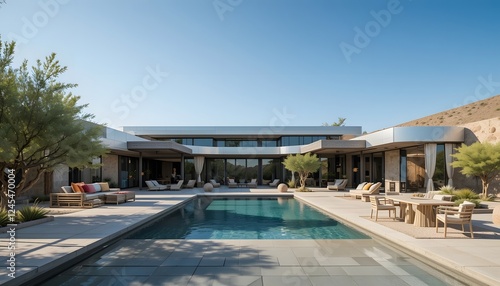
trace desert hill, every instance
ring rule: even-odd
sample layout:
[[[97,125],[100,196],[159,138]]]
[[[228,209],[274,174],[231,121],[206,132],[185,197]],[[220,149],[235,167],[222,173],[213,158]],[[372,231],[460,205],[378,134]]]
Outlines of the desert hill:
[[[489,98],[458,107],[421,118],[397,125],[398,126],[455,126],[495,118],[500,118],[500,94]]]

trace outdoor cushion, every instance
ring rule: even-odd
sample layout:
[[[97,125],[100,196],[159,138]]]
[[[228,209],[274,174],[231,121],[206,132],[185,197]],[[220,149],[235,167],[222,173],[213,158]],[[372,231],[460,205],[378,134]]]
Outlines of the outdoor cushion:
[[[97,183],[100,185],[101,189],[101,191],[105,192],[106,191],[110,191],[110,188],[108,183],[106,182],[100,182],[102,183]]]
[[[465,205],[474,205],[475,207],[475,203],[469,201],[465,201],[459,205],[459,207],[458,212],[462,212]]]
[[[363,187],[368,183],[364,182],[362,183],[360,183],[356,188],[356,190],[363,190]]]
[[[370,188],[373,184],[374,183],[368,183],[364,185],[363,190],[369,190]]]
[[[96,191],[93,185],[91,184],[84,184],[82,187],[85,193],[89,193],[91,194],[96,192]]]
[[[377,188],[382,184],[380,183],[377,183],[373,184],[370,186],[368,190],[371,191],[372,191],[376,188]]]
[[[96,192],[101,192],[101,187],[98,183],[94,183],[92,184],[94,187]]]
[[[84,191],[82,187],[86,184],[82,182],[80,183],[71,183],[71,186],[74,192],[77,193],[84,193]]]

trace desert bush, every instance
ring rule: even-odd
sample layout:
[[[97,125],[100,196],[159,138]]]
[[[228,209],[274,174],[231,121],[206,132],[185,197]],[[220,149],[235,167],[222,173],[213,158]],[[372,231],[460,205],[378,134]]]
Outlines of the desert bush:
[[[474,203],[476,208],[479,207],[481,201],[478,199],[465,199],[461,198],[463,199],[458,199],[454,201],[454,205],[457,206],[458,206],[465,201],[471,202]]]
[[[5,209],[1,209],[0,212],[0,227],[6,226],[9,222],[8,211]]]
[[[48,210],[45,209],[39,206],[38,207],[38,202],[36,202],[31,206],[26,206],[18,210],[16,214],[18,222],[25,222],[39,219],[44,218],[48,214]]]
[[[454,193],[456,189],[452,186],[447,185],[445,186],[440,187],[439,192],[440,190],[440,194],[454,195]]]

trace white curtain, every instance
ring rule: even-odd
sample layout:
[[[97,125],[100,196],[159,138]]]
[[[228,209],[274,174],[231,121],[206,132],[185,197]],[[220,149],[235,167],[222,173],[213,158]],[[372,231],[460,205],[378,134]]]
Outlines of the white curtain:
[[[431,144],[425,144],[425,172],[428,179],[426,189],[427,193],[434,191],[433,181],[432,178],[434,174],[435,170],[436,160],[437,144],[433,143],[429,143]]]
[[[198,157],[194,157],[194,159],[195,171],[198,177],[197,180],[197,182],[201,182],[201,173],[203,169],[204,161],[204,157],[200,156],[196,156]]]
[[[448,186],[453,186],[453,181],[454,169],[451,165],[453,158],[451,155],[453,154],[453,144],[449,143],[448,143],[446,144],[445,145],[445,155],[446,169],[448,177]]]

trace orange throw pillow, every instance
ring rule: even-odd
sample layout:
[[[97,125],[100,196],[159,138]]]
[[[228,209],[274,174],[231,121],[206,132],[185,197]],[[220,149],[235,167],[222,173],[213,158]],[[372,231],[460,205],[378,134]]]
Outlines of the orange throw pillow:
[[[84,182],[80,182],[82,183],[71,183],[71,186],[74,192],[77,193],[83,193],[84,191],[82,187],[84,184]]]

